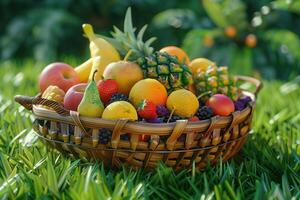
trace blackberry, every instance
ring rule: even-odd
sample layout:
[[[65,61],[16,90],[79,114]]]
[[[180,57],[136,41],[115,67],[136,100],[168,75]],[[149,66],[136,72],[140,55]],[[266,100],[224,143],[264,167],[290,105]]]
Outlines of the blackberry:
[[[128,134],[124,134],[120,136],[120,139],[123,140],[127,141],[131,138],[130,137]]]
[[[106,129],[104,128],[100,130],[99,139],[101,144],[107,144],[110,139],[111,139],[112,133],[109,129]]]
[[[205,106],[205,101],[204,101],[200,99],[198,100],[199,102],[199,107],[201,107]]]
[[[196,114],[197,117],[201,120],[209,119],[210,118],[214,115],[212,110],[211,108],[207,106],[202,106],[204,107],[199,108]]]
[[[115,93],[117,94],[113,94],[110,99],[109,104],[110,104],[117,101],[125,101],[129,102],[128,96],[124,95],[126,94],[119,93]]]

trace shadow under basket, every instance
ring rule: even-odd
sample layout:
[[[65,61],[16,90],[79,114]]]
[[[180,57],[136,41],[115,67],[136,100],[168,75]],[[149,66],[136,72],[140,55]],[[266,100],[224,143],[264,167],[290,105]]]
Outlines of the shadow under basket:
[[[44,99],[39,95],[35,97],[30,97],[17,95],[14,100],[32,111],[35,117],[33,127],[36,132],[44,143],[51,147],[56,149],[65,154],[84,159],[102,162],[107,166],[118,168],[124,165],[137,169],[139,168],[152,169],[156,167],[159,162],[161,162],[177,171],[186,168],[190,168],[194,163],[197,169],[204,169],[207,164],[214,164],[221,159],[226,161],[234,156],[243,146],[251,129],[251,124],[255,106],[256,96],[262,87],[262,83],[258,80],[250,77],[242,76],[236,76],[237,80],[256,85],[253,93],[247,91],[241,90],[241,94],[249,96],[253,99],[243,111],[236,111],[229,116],[225,117],[216,116],[209,119],[196,122],[189,122],[186,120],[178,120],[173,123],[165,123],[157,124],[141,122],[132,122],[125,119],[115,120],[107,120],[99,118],[82,117],[76,112],[67,110],[60,104],[50,100]],[[143,134],[148,136],[147,141],[141,141],[140,138]],[[103,132],[106,132],[106,138],[103,139]]]

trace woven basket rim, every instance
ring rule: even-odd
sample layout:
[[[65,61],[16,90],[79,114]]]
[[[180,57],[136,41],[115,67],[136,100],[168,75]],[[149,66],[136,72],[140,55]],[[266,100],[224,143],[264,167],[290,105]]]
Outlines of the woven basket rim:
[[[251,113],[256,101],[251,101],[246,108],[241,111],[236,111],[229,116],[215,116],[210,119],[205,120],[201,120],[197,122],[188,122],[186,126],[185,131],[189,132],[198,131],[204,131],[208,129],[211,124],[212,119],[215,122],[214,127],[217,128],[225,128],[232,123],[233,115],[238,116],[237,124],[247,119]],[[136,122],[132,121],[128,121],[124,127],[124,132],[130,132],[134,131],[136,134],[163,135],[167,135],[171,134],[176,123],[177,122],[154,124],[156,123]],[[38,106],[34,105],[32,111],[35,116],[40,119],[55,121],[60,122],[64,122],[70,124],[76,125],[73,120],[70,116],[62,116],[58,114],[54,111]],[[80,116],[80,120],[84,127],[91,128],[105,128],[114,129],[117,120],[110,120],[99,118],[95,118]]]

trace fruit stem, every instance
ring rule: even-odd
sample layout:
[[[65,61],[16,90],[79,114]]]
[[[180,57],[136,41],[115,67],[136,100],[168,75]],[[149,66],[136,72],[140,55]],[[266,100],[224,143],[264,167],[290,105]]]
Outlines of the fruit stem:
[[[175,111],[175,108],[173,108],[167,121],[168,124],[171,119]]]
[[[94,35],[93,27],[89,24],[83,24],[82,27],[84,32],[89,39],[91,39]]]
[[[99,71],[97,69],[93,72],[92,81],[95,81],[95,78],[94,80],[95,76],[95,74]]]
[[[132,53],[132,50],[129,50],[125,56],[123,60],[126,61],[127,61],[129,57]]]
[[[197,99],[201,99],[202,97],[213,93],[210,91],[206,91],[208,92],[205,92],[201,94],[198,96],[197,95]]]

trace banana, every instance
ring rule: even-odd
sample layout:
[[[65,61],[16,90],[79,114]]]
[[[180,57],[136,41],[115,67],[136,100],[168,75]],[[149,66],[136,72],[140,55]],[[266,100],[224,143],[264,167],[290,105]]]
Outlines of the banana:
[[[95,58],[91,58],[89,59],[80,65],[75,68],[75,70],[77,73],[80,79],[80,82],[85,83],[87,83],[89,79],[89,77],[93,64],[93,59]]]
[[[102,77],[103,72],[105,68],[109,63],[118,61],[120,60],[120,56],[118,52],[115,48],[115,47],[105,40],[96,36],[94,33],[93,28],[90,24],[83,24],[82,27],[85,34],[89,40],[90,42],[90,51],[91,57],[100,56],[101,58],[101,67],[99,67],[98,72],[95,78],[97,81],[99,77]]]

